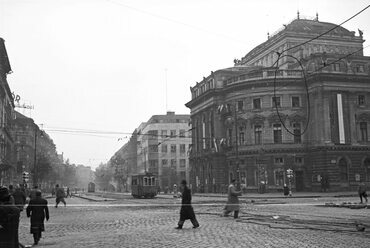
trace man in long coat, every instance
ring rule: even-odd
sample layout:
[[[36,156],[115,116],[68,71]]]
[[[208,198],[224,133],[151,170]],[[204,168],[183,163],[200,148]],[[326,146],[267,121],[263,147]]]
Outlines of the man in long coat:
[[[223,216],[225,217],[229,216],[227,215],[233,211],[234,211],[234,218],[238,218],[239,211],[240,209],[238,196],[240,196],[242,195],[242,191],[237,191],[235,185],[236,180],[232,178],[231,183],[228,188],[228,199],[226,205],[224,209]]]
[[[18,231],[19,226],[20,210],[16,206],[12,205],[10,198],[11,197],[7,188],[5,187],[0,187],[0,248],[19,248]]]
[[[191,199],[192,199],[190,190],[187,186],[187,182],[184,179],[181,183],[180,187],[182,188],[182,204],[180,212],[180,219],[176,228],[177,229],[182,229],[185,220],[190,219],[193,225],[193,228],[197,228],[200,226],[195,216],[195,214],[193,208],[191,204]]]
[[[49,220],[49,213],[47,204],[48,204],[47,200],[42,198],[41,196],[41,192],[37,190],[36,194],[36,198],[35,199],[31,199],[28,206],[27,207],[26,211],[27,213],[27,217],[31,217],[31,224],[30,233],[33,234],[34,242],[35,245],[37,245],[41,237],[41,231],[42,233],[45,229],[44,224],[44,219]]]

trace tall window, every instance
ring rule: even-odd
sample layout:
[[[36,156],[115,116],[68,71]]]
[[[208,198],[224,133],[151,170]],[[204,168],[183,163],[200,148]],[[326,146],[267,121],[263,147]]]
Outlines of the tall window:
[[[333,63],[332,66],[332,70],[335,71],[339,72],[340,70],[340,64],[338,63]]]
[[[176,144],[171,144],[171,153],[176,153]]]
[[[232,144],[232,130],[230,127],[228,130],[228,143],[227,141],[228,144],[226,145],[231,146]]]
[[[365,96],[363,95],[359,95],[358,98],[358,105],[362,106],[365,105]]]
[[[177,165],[176,161],[177,163],[176,159],[171,159],[171,168],[176,168],[176,163]]]
[[[272,97],[272,107],[281,107],[281,101],[280,97]]]
[[[161,136],[162,138],[166,138],[167,136],[167,130],[161,130]]]
[[[149,148],[149,152],[158,152],[158,146],[156,145],[150,145]]]
[[[170,137],[172,138],[176,136],[176,130],[170,130]]]
[[[296,96],[292,97],[292,105],[293,109],[295,107],[300,107],[300,98]]]
[[[367,123],[368,122],[360,122],[360,129],[361,141],[366,142],[368,141]]]
[[[255,144],[262,144],[262,126],[260,125],[256,125],[254,126],[255,140]]]
[[[255,98],[257,99],[253,99],[253,109],[261,109],[261,99],[259,98]]]
[[[340,180],[343,182],[347,182],[348,180],[348,168],[347,161],[343,158],[341,158],[338,165],[339,167]]]
[[[182,153],[182,154],[186,152],[186,150],[185,146],[186,148],[185,144],[180,144],[180,153]]]
[[[180,129],[179,132],[179,137],[183,137],[181,138],[185,137],[185,130],[184,129]]]
[[[163,167],[167,167],[168,165],[168,160],[167,159],[163,159],[162,161],[162,165]]]
[[[297,143],[301,143],[301,127],[300,123],[294,123],[293,126],[294,139],[294,143],[299,144]]]
[[[161,152],[163,153],[167,153],[168,149],[167,151],[167,144],[161,144]]]
[[[241,100],[237,102],[237,109],[238,111],[242,111],[244,108],[244,101],[241,101]]]
[[[275,169],[274,172],[274,177],[275,185],[282,186],[284,185],[284,170],[282,169]]]
[[[244,129],[243,127],[239,127],[239,145],[244,145],[245,139],[245,134]]]
[[[274,124],[273,127],[273,133],[274,143],[282,143],[282,131],[281,124]]]

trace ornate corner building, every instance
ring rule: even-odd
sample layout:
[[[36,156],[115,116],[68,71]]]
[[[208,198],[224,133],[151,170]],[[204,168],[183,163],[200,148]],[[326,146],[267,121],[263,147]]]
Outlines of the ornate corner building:
[[[192,133],[192,149],[190,155],[190,183],[195,192],[223,192],[232,178],[238,178],[244,190],[282,190],[283,185],[288,183],[287,170],[293,169],[292,186],[296,191],[341,190],[355,189],[360,181],[370,181],[370,141],[369,137],[370,117],[370,57],[363,55],[363,33],[359,29],[359,35],[333,23],[320,22],[317,16],[315,20],[302,19],[298,17],[240,59],[235,59],[233,67],[215,71],[191,88],[192,100],[185,104],[191,111]]]

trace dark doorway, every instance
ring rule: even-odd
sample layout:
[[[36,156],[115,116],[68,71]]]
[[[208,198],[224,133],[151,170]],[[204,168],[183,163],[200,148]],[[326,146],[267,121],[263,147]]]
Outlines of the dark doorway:
[[[295,177],[296,181],[295,179],[296,185],[296,191],[299,192],[304,190],[304,175],[303,171],[296,171],[295,173],[296,179]]]

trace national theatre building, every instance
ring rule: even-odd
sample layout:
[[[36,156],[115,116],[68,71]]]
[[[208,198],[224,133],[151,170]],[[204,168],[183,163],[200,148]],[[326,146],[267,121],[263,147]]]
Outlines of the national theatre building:
[[[234,60],[234,66],[214,71],[191,88],[191,99],[186,105],[191,111],[192,137],[192,148],[190,154],[190,184],[194,192],[224,192],[232,177],[239,180],[244,191],[281,191],[284,184],[290,183],[294,191],[316,191],[325,190],[334,191],[355,189],[361,180],[370,182],[370,140],[368,134],[370,130],[370,57],[363,55],[363,33],[359,29],[358,34],[335,24],[315,20],[302,19],[298,17],[241,58]]]

